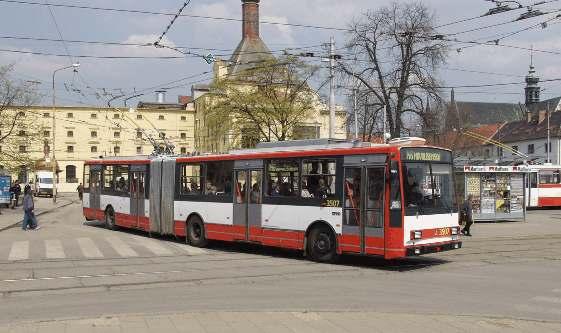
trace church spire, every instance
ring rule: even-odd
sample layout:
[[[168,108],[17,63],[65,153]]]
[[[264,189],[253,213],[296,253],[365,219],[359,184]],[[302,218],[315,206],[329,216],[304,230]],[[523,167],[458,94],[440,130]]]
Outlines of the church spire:
[[[533,62],[533,48],[532,46],[531,57],[531,61],[530,65],[529,72],[525,79],[526,83],[525,92],[525,102],[526,106],[536,103],[540,102],[540,90],[541,90],[539,85],[540,79],[536,74],[535,68]]]

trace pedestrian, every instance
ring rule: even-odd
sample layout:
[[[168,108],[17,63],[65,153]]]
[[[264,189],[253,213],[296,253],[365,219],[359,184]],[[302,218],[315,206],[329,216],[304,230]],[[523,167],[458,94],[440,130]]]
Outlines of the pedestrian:
[[[20,180],[16,180],[14,186],[15,204],[16,207],[19,206],[19,198],[21,194],[21,187],[19,181]]]
[[[462,206],[461,215],[462,213],[462,219],[465,224],[463,230],[462,228],[462,233],[463,235],[471,237],[472,236],[470,230],[470,228],[473,223],[473,211],[472,207],[473,195],[469,194]]]
[[[33,198],[30,187],[28,188],[26,187],[24,191],[23,206],[24,214],[24,218],[22,224],[22,230],[26,231],[28,229],[35,229],[35,230],[39,229],[36,218],[34,212],[34,205]]]
[[[83,193],[84,189],[82,183],[80,183],[77,188],[76,190],[77,190],[80,202],[81,200],[82,202],[83,197]]]

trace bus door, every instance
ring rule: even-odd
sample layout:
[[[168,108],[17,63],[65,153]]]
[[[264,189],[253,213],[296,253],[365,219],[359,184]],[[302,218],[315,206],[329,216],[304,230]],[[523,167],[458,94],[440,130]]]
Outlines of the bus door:
[[[526,196],[527,200],[526,205],[528,207],[537,207],[538,205],[539,190],[538,187],[538,172],[537,171],[528,173],[527,190]]]
[[[90,188],[89,197],[89,207],[95,211],[97,219],[102,219],[103,215],[98,212],[101,208],[100,205],[101,183],[101,170],[102,172],[101,166],[95,165],[90,166],[90,179],[89,190]]]
[[[343,239],[341,246],[344,252],[385,255],[384,230],[384,204],[386,169],[385,163],[386,155],[381,156],[367,156],[357,161],[353,155],[350,162],[346,157],[345,162],[344,196]]]
[[[261,235],[262,219],[262,207],[263,161],[236,161],[235,168],[234,197],[233,212],[234,226],[242,232],[237,233],[237,239],[249,241],[257,239]]]
[[[132,171],[130,177],[130,214],[133,220],[131,227],[136,228],[140,228],[141,220],[145,215],[145,181],[146,175],[145,171]],[[131,170],[134,170],[132,166],[131,165]]]

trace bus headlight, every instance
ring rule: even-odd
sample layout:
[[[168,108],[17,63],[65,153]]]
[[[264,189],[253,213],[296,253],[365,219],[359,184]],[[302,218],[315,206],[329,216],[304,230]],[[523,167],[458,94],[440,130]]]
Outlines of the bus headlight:
[[[417,239],[422,239],[422,231],[412,231],[411,234],[411,238],[416,240]]]
[[[459,227],[452,227],[451,230],[451,235],[458,235],[459,233]]]

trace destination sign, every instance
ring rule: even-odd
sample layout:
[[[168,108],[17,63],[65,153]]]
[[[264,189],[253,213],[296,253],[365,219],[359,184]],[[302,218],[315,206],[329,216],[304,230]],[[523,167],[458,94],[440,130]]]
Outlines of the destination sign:
[[[401,151],[401,159],[405,161],[415,161],[438,162],[451,163],[452,159],[451,152],[443,150],[434,149],[428,148],[402,148]]]

